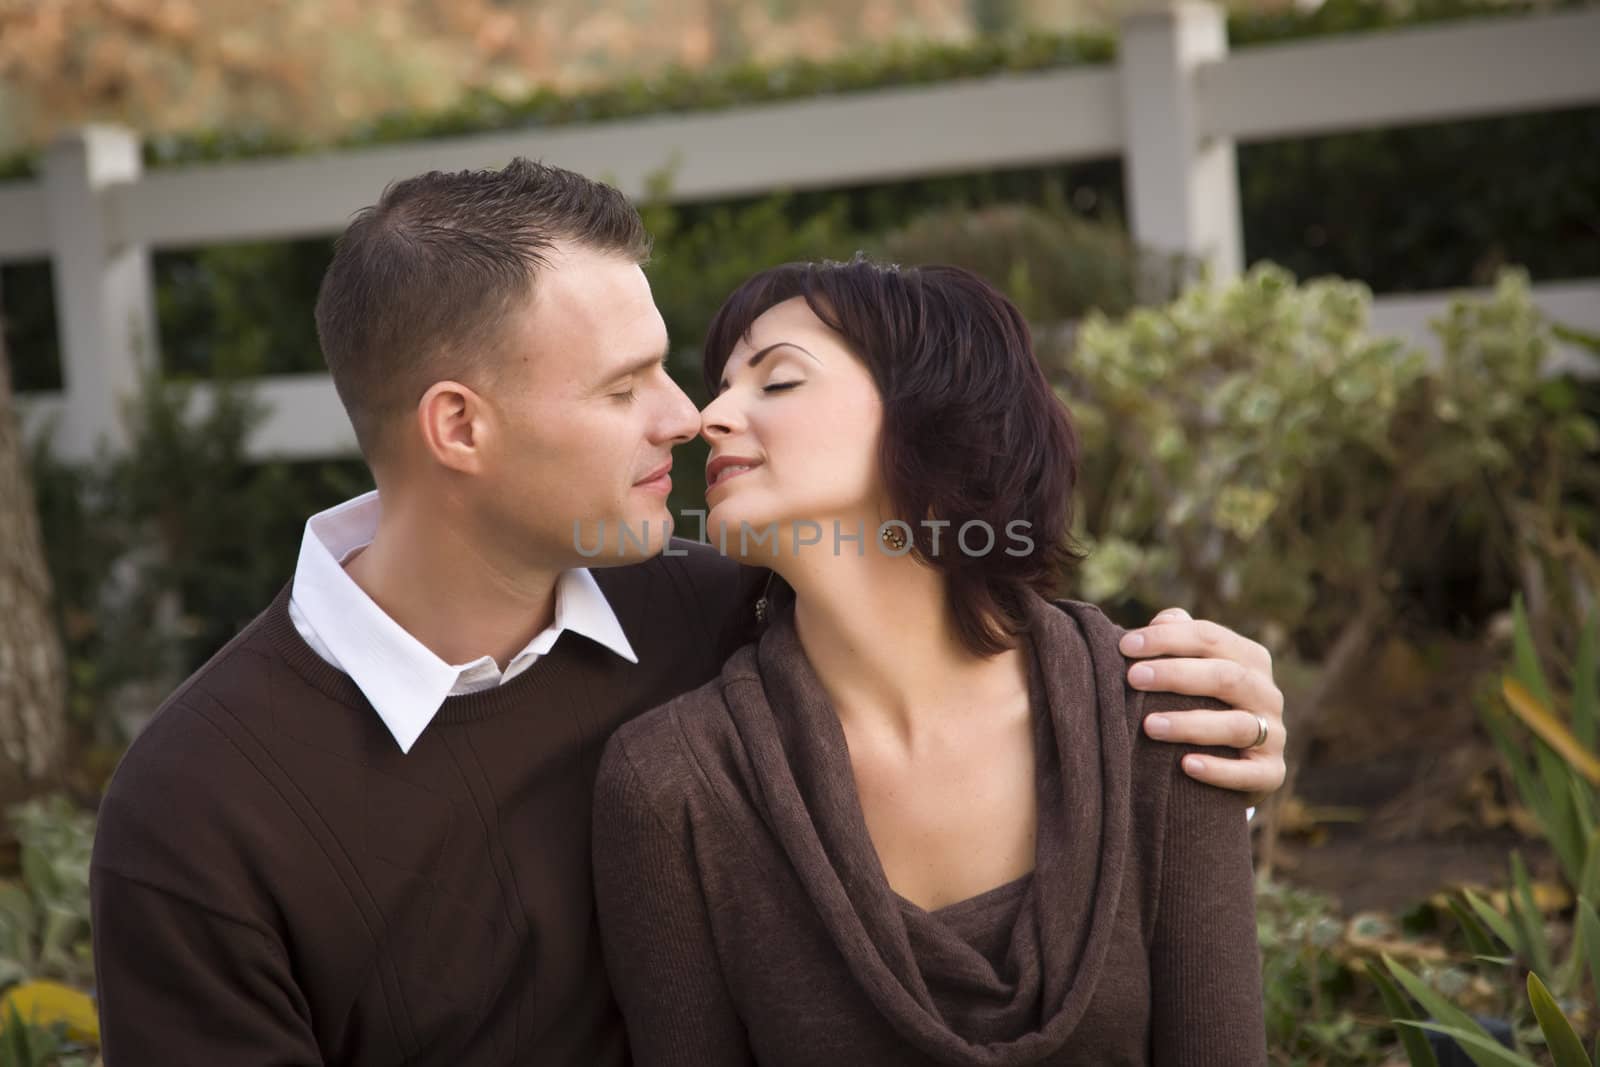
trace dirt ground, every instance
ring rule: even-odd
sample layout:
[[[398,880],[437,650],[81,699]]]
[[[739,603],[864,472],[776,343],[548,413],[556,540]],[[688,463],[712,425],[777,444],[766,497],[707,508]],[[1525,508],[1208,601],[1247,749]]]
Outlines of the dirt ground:
[[[1319,726],[1296,783],[1295,796],[1275,858],[1274,873],[1286,881],[1336,897],[1347,914],[1369,910],[1401,912],[1439,891],[1464,885],[1501,886],[1507,882],[1510,852],[1521,851],[1535,878],[1556,873],[1530,815],[1511,798],[1498,756],[1478,718],[1482,665],[1493,654],[1477,643],[1437,642],[1424,653],[1394,641],[1376,651],[1349,692],[1342,693]]]

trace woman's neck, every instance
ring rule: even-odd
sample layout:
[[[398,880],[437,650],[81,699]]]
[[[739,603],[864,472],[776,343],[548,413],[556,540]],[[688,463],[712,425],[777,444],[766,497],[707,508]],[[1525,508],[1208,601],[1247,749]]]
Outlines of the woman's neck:
[[[821,555],[782,562],[777,569],[796,592],[795,622],[800,642],[842,721],[849,727],[891,733],[900,742],[913,748],[920,733],[968,709],[976,711],[1027,693],[1026,662],[1017,648],[994,656],[977,656],[962,643],[949,602],[947,585],[940,572],[909,557],[894,558],[869,548],[864,555]]]

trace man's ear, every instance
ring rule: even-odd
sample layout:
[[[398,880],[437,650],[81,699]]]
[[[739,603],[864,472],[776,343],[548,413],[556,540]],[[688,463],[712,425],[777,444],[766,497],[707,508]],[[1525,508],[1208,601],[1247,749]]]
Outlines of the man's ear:
[[[417,424],[423,448],[441,466],[464,473],[480,473],[485,461],[485,449],[492,439],[495,429],[493,414],[482,396],[461,382],[447,380],[435,383],[421,396],[416,411]]]

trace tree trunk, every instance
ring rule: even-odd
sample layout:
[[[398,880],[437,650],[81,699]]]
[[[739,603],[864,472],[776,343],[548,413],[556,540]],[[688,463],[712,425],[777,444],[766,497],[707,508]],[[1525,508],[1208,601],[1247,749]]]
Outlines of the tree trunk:
[[[0,796],[10,799],[50,781],[60,772],[65,740],[66,682],[64,652],[53,615],[51,582],[43,551],[36,505],[20,425],[12,404],[9,363],[0,332]]]

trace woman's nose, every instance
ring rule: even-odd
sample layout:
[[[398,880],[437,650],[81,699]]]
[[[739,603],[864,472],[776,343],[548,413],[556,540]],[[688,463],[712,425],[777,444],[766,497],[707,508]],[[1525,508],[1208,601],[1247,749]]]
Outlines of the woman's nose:
[[[737,415],[733,404],[729,403],[729,394],[725,393],[707,405],[700,414],[701,433],[708,439],[729,435],[736,429]]]

